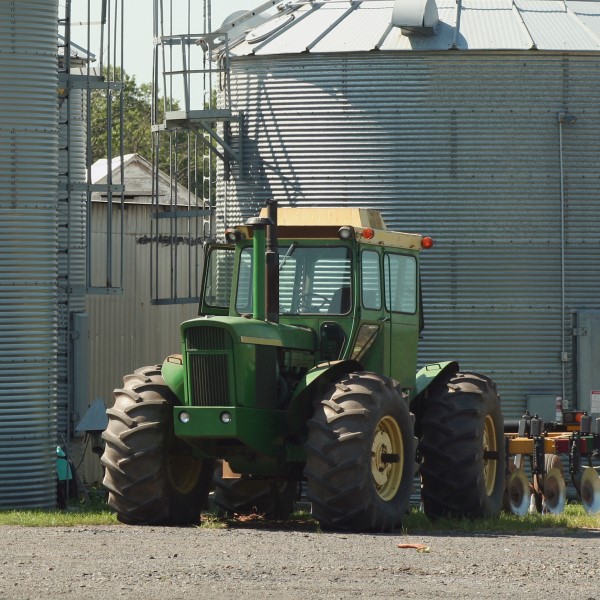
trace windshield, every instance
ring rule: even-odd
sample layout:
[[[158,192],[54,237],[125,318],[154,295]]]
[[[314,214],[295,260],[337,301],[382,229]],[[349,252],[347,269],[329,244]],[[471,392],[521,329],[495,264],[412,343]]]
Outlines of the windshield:
[[[350,312],[352,299],[351,288],[351,253],[349,248],[343,246],[303,247],[297,244],[278,247],[280,268],[279,277],[280,315],[305,314],[345,314]],[[252,248],[248,247],[241,252],[236,304],[237,312],[243,314],[252,312]]]
[[[209,253],[204,281],[204,302],[207,306],[217,308],[228,308],[230,301],[231,285],[234,261],[234,248],[221,246],[212,248]]]

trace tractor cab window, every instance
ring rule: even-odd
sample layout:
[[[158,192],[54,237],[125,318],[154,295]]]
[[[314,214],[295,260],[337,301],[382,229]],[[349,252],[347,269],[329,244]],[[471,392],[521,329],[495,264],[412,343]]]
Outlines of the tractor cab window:
[[[417,309],[417,266],[416,259],[412,256],[397,254],[385,254],[384,261],[385,303],[388,310],[401,313],[414,314]]]
[[[307,314],[346,314],[350,312],[352,303],[351,282],[351,251],[344,246],[304,247],[294,243],[290,245],[282,245],[278,248],[279,256],[279,280],[280,314],[284,315]],[[252,313],[252,247],[243,249],[240,258],[236,303],[236,309],[239,314]]]
[[[203,305],[210,308],[225,309],[229,307],[232,284],[232,279],[234,259],[234,251],[232,247],[216,246],[209,250],[204,278],[203,295]]]
[[[379,253],[369,250],[364,250],[361,255],[361,289],[362,301],[364,308],[368,309],[377,310],[381,309],[381,274],[379,257]]]

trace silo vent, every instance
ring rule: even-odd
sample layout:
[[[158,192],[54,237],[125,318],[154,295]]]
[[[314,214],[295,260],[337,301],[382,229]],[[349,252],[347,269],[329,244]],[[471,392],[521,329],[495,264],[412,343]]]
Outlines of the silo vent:
[[[433,35],[438,24],[439,20],[437,6],[435,0],[395,0],[392,16],[392,26],[399,27],[404,35]]]

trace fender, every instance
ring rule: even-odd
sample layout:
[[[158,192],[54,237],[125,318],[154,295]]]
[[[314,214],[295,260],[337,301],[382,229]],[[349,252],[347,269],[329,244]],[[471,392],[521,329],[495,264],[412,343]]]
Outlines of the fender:
[[[176,396],[180,404],[184,404],[184,385],[185,373],[183,365],[183,358],[181,354],[174,354],[168,356],[162,364],[161,374],[166,384]]]
[[[288,425],[290,433],[294,434],[305,435],[306,431],[306,424],[313,412],[313,401],[318,397],[319,389],[323,386],[340,379],[343,375],[353,372],[364,370],[362,364],[355,360],[350,359],[321,363],[311,369],[297,385],[288,409]]]
[[[426,392],[429,387],[438,381],[449,373],[456,373],[460,369],[458,361],[446,361],[444,362],[434,363],[427,365],[418,371],[416,375],[416,384],[410,395],[409,400],[411,404]]]

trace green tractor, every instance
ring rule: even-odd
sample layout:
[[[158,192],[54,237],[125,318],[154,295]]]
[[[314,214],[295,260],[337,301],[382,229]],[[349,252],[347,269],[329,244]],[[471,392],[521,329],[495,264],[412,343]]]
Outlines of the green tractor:
[[[313,515],[324,528],[357,531],[390,531],[398,527],[409,507],[416,474],[420,475],[422,507],[428,516],[491,517],[500,511],[504,492],[505,462],[503,423],[495,382],[480,374],[461,372],[456,362],[448,361],[425,366],[417,372],[417,346],[423,323],[419,266],[420,250],[433,244],[430,238],[387,230],[379,212],[365,209],[278,209],[274,201],[257,217],[225,233],[226,243],[207,247],[199,316],[181,324],[182,353],[167,357],[162,366],[146,367],[124,378],[124,387],[115,391],[115,405],[107,411],[109,418],[102,461],[110,505],[123,523],[181,525],[197,522],[213,488],[215,508],[222,514],[260,513],[272,518],[286,518],[293,509],[300,483],[304,484]]]

